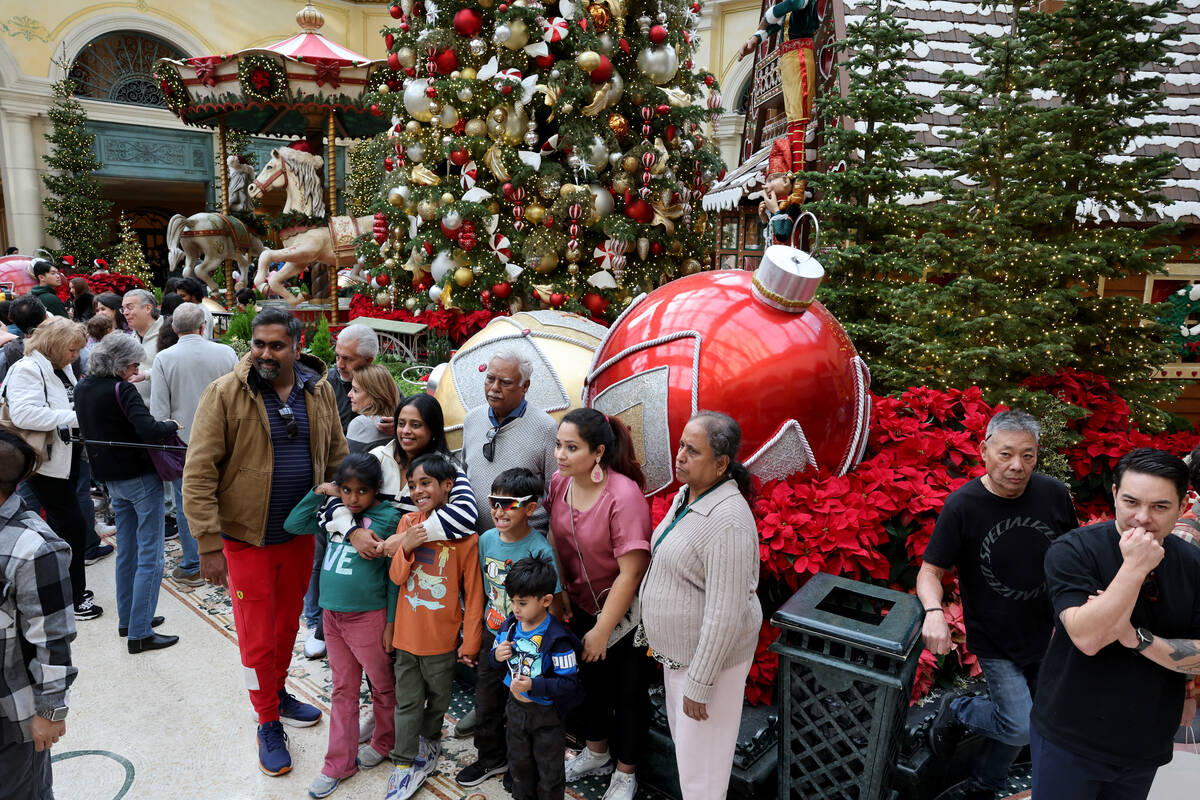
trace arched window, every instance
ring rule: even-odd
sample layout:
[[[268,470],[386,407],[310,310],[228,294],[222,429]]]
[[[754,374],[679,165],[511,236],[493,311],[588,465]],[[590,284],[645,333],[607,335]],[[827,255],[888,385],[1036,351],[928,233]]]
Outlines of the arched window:
[[[733,110],[740,114],[745,114],[748,109],[748,105],[750,101],[751,90],[753,81],[752,76],[748,76],[737,96],[737,102]]]
[[[69,76],[76,84],[75,95],[83,97],[118,103],[164,107],[165,103],[152,70],[157,59],[165,57],[179,59],[186,57],[184,53],[169,43],[144,33],[132,31],[116,31],[97,37],[81,50],[73,63]]]

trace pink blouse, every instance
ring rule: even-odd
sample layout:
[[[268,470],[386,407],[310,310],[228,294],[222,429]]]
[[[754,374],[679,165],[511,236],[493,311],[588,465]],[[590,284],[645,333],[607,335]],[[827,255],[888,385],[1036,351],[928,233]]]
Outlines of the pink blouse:
[[[576,511],[565,497],[570,480],[557,473],[552,476],[545,502],[550,518],[550,533],[566,578],[565,585],[572,604],[593,615],[597,615],[620,570],[617,558],[635,550],[649,551],[651,530],[649,505],[635,481],[611,469],[605,485],[595,504],[586,511]],[[573,514],[575,539],[571,538]]]

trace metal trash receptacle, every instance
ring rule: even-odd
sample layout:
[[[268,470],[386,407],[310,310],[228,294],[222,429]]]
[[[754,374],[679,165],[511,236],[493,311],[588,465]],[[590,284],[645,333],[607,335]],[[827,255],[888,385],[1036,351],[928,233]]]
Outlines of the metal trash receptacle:
[[[898,754],[900,737],[919,659],[923,609],[916,596],[823,573],[815,575],[772,616],[771,621],[782,633],[771,649],[780,655],[779,688],[781,725],[779,750],[779,800],[812,800],[834,798],[849,800],[886,800],[891,797],[890,780]]]

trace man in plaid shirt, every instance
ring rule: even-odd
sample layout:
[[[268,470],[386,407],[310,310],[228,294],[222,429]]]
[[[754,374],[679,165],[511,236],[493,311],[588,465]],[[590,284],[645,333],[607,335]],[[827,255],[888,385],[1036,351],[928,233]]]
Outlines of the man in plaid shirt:
[[[27,509],[15,491],[17,484],[36,469],[35,453],[23,440],[8,431],[0,431],[0,777],[0,800],[36,800],[53,797],[50,748],[64,734],[69,686],[78,672],[71,662],[70,643],[76,635],[69,575],[70,549],[36,514]]]

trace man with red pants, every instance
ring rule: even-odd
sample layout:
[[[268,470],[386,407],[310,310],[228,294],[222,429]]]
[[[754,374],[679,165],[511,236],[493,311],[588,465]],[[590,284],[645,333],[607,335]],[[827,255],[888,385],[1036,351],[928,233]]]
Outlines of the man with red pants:
[[[229,585],[244,675],[258,721],[259,764],[264,773],[275,776],[291,771],[291,760],[281,722],[300,728],[318,723],[322,712],[287,693],[284,687],[312,565],[314,544],[311,536],[291,536],[282,527],[289,512],[314,485],[331,479],[347,450],[332,389],[325,377],[325,364],[299,352],[301,325],[282,309],[268,308],[253,319],[251,349],[231,373],[217,379],[205,390],[194,418],[183,481],[183,505],[200,553],[201,576],[215,585]]]

